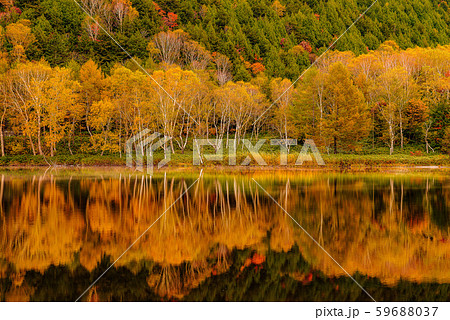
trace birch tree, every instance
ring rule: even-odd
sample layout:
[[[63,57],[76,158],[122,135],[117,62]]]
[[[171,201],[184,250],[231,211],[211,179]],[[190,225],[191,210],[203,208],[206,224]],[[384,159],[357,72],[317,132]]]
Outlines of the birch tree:
[[[403,85],[403,80],[405,76],[405,70],[400,67],[390,69],[382,73],[377,79],[374,88],[377,99],[377,106],[381,114],[387,125],[388,130],[389,150],[390,154],[392,155],[394,151],[394,146],[396,135],[396,130],[398,121],[399,109],[399,100],[402,95]]]
[[[272,80],[270,85],[271,87],[271,97],[274,104],[273,109],[273,115],[272,124],[279,135],[281,139],[286,139],[292,138],[293,133],[294,129],[291,118],[292,116],[292,109],[293,97],[295,94],[295,90],[290,80],[286,79],[277,78]],[[289,145],[284,146],[289,150]]]
[[[28,62],[28,63],[18,66],[17,69],[11,70],[8,85],[8,91],[17,122],[17,125],[22,128],[22,131],[28,138],[33,154],[36,154],[35,139],[37,144],[37,151],[40,155],[44,155],[42,144],[42,131],[43,123],[42,123],[45,104],[45,95],[44,97],[46,82],[51,74],[51,67],[44,63],[36,63]]]

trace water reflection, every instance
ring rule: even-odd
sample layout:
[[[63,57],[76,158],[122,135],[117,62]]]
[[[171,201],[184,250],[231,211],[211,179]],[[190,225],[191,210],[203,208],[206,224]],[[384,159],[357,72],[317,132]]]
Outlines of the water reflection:
[[[167,209],[166,214],[117,262],[114,269],[121,274],[100,295],[95,286],[84,299],[116,300],[120,281],[135,281],[136,285],[151,289],[155,297],[184,298],[201,289],[206,292],[211,279],[228,279],[229,274],[243,278],[249,268],[258,273],[262,268],[282,270],[272,258],[303,260],[296,267],[283,271],[285,276],[302,285],[313,283],[315,270],[328,278],[342,277],[343,271],[311,241],[250,178],[254,177],[350,274],[361,274],[378,279],[385,286],[395,286],[401,281],[450,283],[450,243],[448,238],[450,218],[450,179],[444,175],[416,174],[399,176],[382,174],[376,175],[258,172],[250,174],[207,174],[171,207],[172,203],[194,182],[197,176],[186,174],[160,174],[153,177],[132,175],[88,176],[81,175],[3,174],[0,182],[1,218],[0,267],[2,300],[49,299],[38,294],[45,283],[37,275],[47,275],[54,266],[64,266],[64,272],[58,269],[60,273],[73,275],[74,270],[81,270],[76,281],[80,282],[78,291],[66,284],[61,285],[65,291],[73,291],[75,296],[85,289],[96,272],[107,268],[107,259],[115,260]],[[249,297],[233,295],[230,299],[253,300]],[[42,282],[26,280],[32,276]],[[124,293],[120,299],[130,300]],[[125,271],[132,280],[125,280]]]

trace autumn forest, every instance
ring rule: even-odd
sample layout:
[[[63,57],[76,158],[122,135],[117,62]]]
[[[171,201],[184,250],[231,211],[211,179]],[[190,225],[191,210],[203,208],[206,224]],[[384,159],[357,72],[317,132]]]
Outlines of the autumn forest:
[[[450,301],[450,9],[448,1],[440,0],[0,0],[0,301],[407,301]],[[255,306],[235,318],[259,318]],[[172,159],[154,171],[150,161],[168,160],[166,154]],[[307,145],[311,146],[317,165],[303,149]],[[14,307],[12,318],[21,312],[33,309]],[[153,141],[155,132],[171,139]],[[254,156],[260,150],[264,165]],[[211,155],[224,151],[220,161]],[[147,172],[140,172],[146,159]]]
[[[261,12],[255,2],[240,2],[240,9],[223,0],[224,7],[219,6],[220,1],[208,1],[193,8],[194,2],[177,1],[173,3],[123,0],[84,0],[80,2],[95,22],[71,0],[56,0],[51,8],[48,1],[2,1],[0,38],[1,42],[0,77],[1,110],[0,130],[1,156],[76,154],[123,155],[126,139],[146,128],[174,138],[169,142],[173,153],[182,153],[192,147],[192,138],[206,138],[227,141],[261,137],[313,139],[323,153],[359,153],[377,149],[389,154],[414,149],[421,153],[448,153],[450,149],[450,49],[447,37],[428,39],[413,37],[414,41],[405,41],[397,34],[390,34],[375,27],[377,15],[369,14],[361,19],[361,26],[343,37],[342,42],[320,56],[335,38],[326,36],[339,31],[329,27],[320,37],[314,37],[305,29],[292,27],[302,14],[315,21],[311,28],[325,26],[337,10],[350,10],[345,4],[341,9],[310,7],[306,0],[299,9],[292,3],[275,1]],[[444,24],[449,10],[443,2],[438,5],[431,1],[429,14]],[[268,24],[253,38],[241,17],[243,10],[258,24]],[[117,46],[107,55],[101,53],[113,44],[109,35],[124,45],[123,51]],[[219,29],[227,45],[223,47],[207,37],[215,36],[219,42]],[[373,12],[391,10],[381,3],[375,5]],[[372,27],[371,37],[361,37],[362,29]],[[418,4],[407,6],[408,12],[420,12]],[[186,21],[194,11],[195,23]],[[364,5],[351,1],[356,10]],[[278,58],[271,57],[274,50],[278,52]],[[423,24],[430,21],[426,14]],[[278,30],[283,21],[284,30]]]

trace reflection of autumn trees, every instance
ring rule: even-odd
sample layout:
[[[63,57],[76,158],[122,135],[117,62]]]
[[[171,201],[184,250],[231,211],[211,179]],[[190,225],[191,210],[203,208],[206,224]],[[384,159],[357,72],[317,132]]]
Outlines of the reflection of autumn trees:
[[[231,265],[231,250],[251,247],[264,255],[269,247],[276,252],[287,252],[296,244],[309,264],[328,275],[341,275],[342,271],[255,185],[251,179],[252,175],[351,274],[358,272],[379,278],[385,283],[392,284],[402,278],[418,281],[432,281],[445,282],[450,280],[448,231],[449,227],[450,198],[449,181],[444,178],[416,175],[409,177],[301,173],[268,173],[256,172],[251,175],[206,175],[183,196],[174,206],[170,206],[196,178],[188,175],[162,174],[154,176],[126,176],[62,178],[37,176],[21,178],[3,175],[0,182],[1,244],[0,257],[2,278],[11,265],[18,278],[27,270],[34,269],[42,272],[51,265],[72,265],[78,256],[80,264],[91,272],[106,254],[115,260],[167,209],[166,213],[115,265],[129,268],[146,261],[151,261],[153,266],[146,282],[161,296],[182,296],[210,276],[225,273]]]
[[[2,178],[2,224],[1,251],[8,261],[14,264],[17,271],[27,270],[31,268],[42,271],[52,264],[69,264],[73,259],[73,254],[81,248],[84,225],[82,214],[74,205],[73,200],[58,187],[55,178],[45,179],[41,176],[34,176],[31,180],[19,179],[10,180]]]
[[[149,258],[161,264],[179,264],[183,262],[206,258],[210,251],[213,243],[221,243],[230,248],[237,247],[241,248],[259,243],[269,229],[269,211],[267,206],[258,206],[257,199],[259,192],[251,185],[251,181],[234,178],[229,180],[205,180],[197,185],[173,206],[166,213],[156,225],[149,230],[139,243],[132,248],[127,258],[123,258],[122,263],[136,259]],[[96,180],[91,183],[86,208],[87,223],[93,238],[98,237],[102,240],[97,255],[105,252],[115,257],[122,252],[164,212],[189,185],[188,181],[172,178],[157,179],[148,177],[135,178]],[[93,257],[88,252],[87,257]],[[84,247],[81,252],[83,258]]]
[[[178,293],[190,284],[181,283],[180,268],[174,267],[189,261],[186,272],[191,276],[183,278],[195,285],[213,271],[207,266],[206,260],[212,256],[215,261],[212,267],[214,272],[224,272],[228,266],[227,261],[228,251],[235,247],[240,248],[261,243],[269,228],[269,207],[262,207],[255,211],[257,191],[253,190],[253,194],[249,193],[252,188],[250,180],[234,179],[224,181],[208,179],[197,185],[172,207],[166,213],[154,227],[150,228],[143,238],[116,264],[125,266],[132,261],[139,261],[143,259],[150,259],[161,265],[161,269],[147,280],[162,295]],[[153,179],[146,176],[136,179],[119,179],[97,180],[90,186],[89,199],[86,208],[87,221],[93,238],[100,237],[101,243],[96,246],[90,245],[82,248],[80,256],[82,264],[91,269],[95,267],[103,252],[115,259],[171,205],[175,200],[192,182],[173,178]]]
[[[380,278],[384,283],[394,283],[402,278],[417,281],[429,281],[436,280],[443,282],[450,281],[450,243],[448,239],[448,227],[431,223],[430,218],[448,213],[449,203],[444,201],[446,196],[437,199],[436,195],[448,194],[444,187],[447,182],[436,179],[398,179],[391,178],[370,182],[356,181],[352,179],[332,180],[324,180],[298,192],[300,198],[295,217],[333,256],[351,274],[358,272]],[[342,270],[322,252],[320,248],[310,245],[310,239],[302,232],[296,238],[305,258],[318,268],[328,274],[343,274]],[[440,211],[436,212],[438,202]]]

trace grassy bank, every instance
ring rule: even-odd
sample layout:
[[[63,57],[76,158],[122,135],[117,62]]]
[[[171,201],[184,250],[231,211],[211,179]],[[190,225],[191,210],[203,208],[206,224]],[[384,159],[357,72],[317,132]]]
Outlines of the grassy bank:
[[[382,154],[323,154],[322,156],[325,163],[325,168],[339,168],[360,169],[376,167],[409,166],[450,166],[450,155],[434,154],[417,155],[407,154],[396,154],[392,155]],[[125,155],[105,155],[77,154],[75,155],[59,155],[52,157],[48,157],[28,155],[20,155],[0,157],[0,166],[6,167],[23,166],[126,166]],[[177,153],[171,155],[171,160],[166,167],[186,167],[193,166],[192,155],[191,151],[183,154]],[[260,154],[268,166],[280,167],[280,158],[279,153],[269,152],[261,152]],[[298,152],[294,152],[288,155],[288,167],[322,168],[314,161],[305,162],[301,167],[295,165],[298,156]],[[217,166],[229,166],[229,160],[227,156],[224,156],[222,161],[206,161],[201,165],[206,167]],[[236,164],[240,165],[247,155],[247,154],[238,154]],[[154,157],[155,164],[163,158],[163,153],[157,153]],[[249,166],[259,166],[252,158]]]

